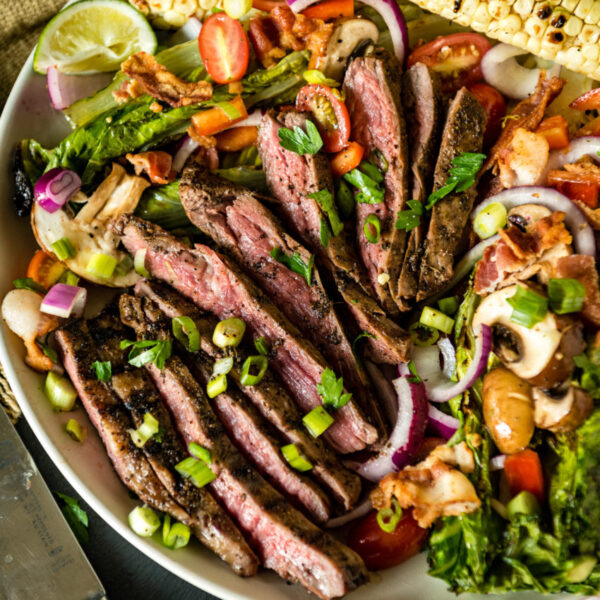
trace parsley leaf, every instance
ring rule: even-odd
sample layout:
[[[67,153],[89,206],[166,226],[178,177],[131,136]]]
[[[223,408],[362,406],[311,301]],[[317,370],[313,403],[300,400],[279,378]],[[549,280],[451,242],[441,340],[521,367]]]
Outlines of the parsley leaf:
[[[147,340],[137,341],[123,340],[119,343],[122,350],[131,347],[128,357],[129,364],[136,367],[141,367],[152,361],[161,371],[163,369],[166,361],[171,355],[172,351],[172,345],[170,340]]]
[[[109,381],[112,376],[112,367],[110,361],[104,361],[102,362],[97,360],[92,364],[92,368],[95,370],[96,374],[98,380],[106,382]]]
[[[317,390],[322,399],[323,405],[332,407],[334,409],[342,408],[352,397],[352,393],[343,393],[343,378],[337,379],[333,370],[327,368],[322,372],[321,383],[317,384]]]
[[[280,247],[276,247],[271,250],[270,255],[272,258],[284,265],[294,272],[302,276],[306,281],[309,286],[311,285],[312,271],[314,264],[314,254],[309,259],[308,264],[304,262],[298,253],[296,252],[291,256],[285,254]]]
[[[384,190],[380,183],[383,181],[383,176],[378,168],[371,163],[364,162],[358,167],[353,169],[342,177],[342,178],[360,191],[356,196],[357,203],[375,204],[382,203],[384,196]],[[374,174],[378,172],[378,177]]]
[[[395,225],[395,229],[402,229],[409,232],[420,225],[422,216],[424,212],[424,206],[417,200],[409,200],[407,204],[409,208],[398,213],[397,219]]]
[[[54,493],[63,501],[59,505],[64,516],[80,543],[85,544],[89,541],[88,526],[88,515],[79,505],[76,499],[64,494],[57,492]]]
[[[46,294],[47,290],[40,284],[33,279],[28,277],[24,278],[17,279],[13,281],[13,285],[18,289],[24,289],[36,292],[42,294]]]
[[[308,154],[314,155],[322,148],[323,142],[316,126],[312,121],[306,119],[306,132],[298,126],[295,126],[293,130],[286,128],[279,128],[278,135],[280,144],[283,148],[299,155]]]
[[[322,211],[328,216],[330,227],[330,232],[325,232],[325,240],[324,238],[323,225],[321,228],[321,241],[324,247],[327,247],[331,235],[336,236],[342,231],[344,226],[339,217],[334,201],[333,197],[330,191],[326,189],[323,189],[307,195],[307,197],[316,200]]]
[[[452,160],[452,165],[445,185],[436,191],[429,195],[426,208],[431,209],[435,204],[438,201],[454,191],[458,192],[462,192],[474,185],[476,176],[481,168],[487,155],[480,153],[461,153]]]

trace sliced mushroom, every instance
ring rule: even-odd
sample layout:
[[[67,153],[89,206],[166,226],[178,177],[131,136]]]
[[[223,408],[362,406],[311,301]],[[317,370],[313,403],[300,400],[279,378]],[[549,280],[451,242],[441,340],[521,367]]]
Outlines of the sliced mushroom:
[[[549,430],[555,433],[568,433],[579,427],[592,412],[594,405],[592,398],[585,390],[572,386],[558,390],[545,390],[538,388],[533,388],[534,412],[534,419],[536,427]]]
[[[475,313],[473,320],[473,328],[485,323],[492,328],[494,340],[494,351],[504,365],[519,377],[536,386],[549,389],[561,384],[569,378],[574,368],[573,357],[581,353],[584,346],[581,324],[568,317],[558,316],[549,311],[544,319],[531,328],[527,328],[511,321],[512,306],[506,301],[516,293],[517,284],[497,291],[484,298]]]
[[[107,230],[106,226],[109,220],[122,214],[134,211],[145,188],[151,184],[144,178],[127,174],[123,167],[115,163],[110,174],[99,186],[76,216],[72,217],[67,208],[50,213],[35,203],[31,215],[33,232],[41,248],[53,255],[51,245],[62,238],[68,238],[76,251],[76,255],[63,261],[69,269],[84,279],[106,286],[115,287],[130,287],[139,279],[139,275],[133,270],[126,274],[115,275],[109,279],[103,279],[88,272],[86,268],[93,256],[97,254],[109,255],[120,262],[129,254],[118,248],[119,238]]]
[[[335,79],[341,79],[349,57],[358,45],[365,40],[369,40],[374,43],[378,42],[379,32],[376,25],[368,19],[352,18],[338,24],[334,30],[329,40],[326,51],[325,59],[325,63],[322,69],[326,76]]]

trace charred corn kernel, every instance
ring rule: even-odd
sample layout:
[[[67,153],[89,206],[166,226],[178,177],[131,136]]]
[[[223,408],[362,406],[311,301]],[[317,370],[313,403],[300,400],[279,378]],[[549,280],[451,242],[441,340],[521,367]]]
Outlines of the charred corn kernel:
[[[488,35],[490,37],[518,47],[549,60],[555,61],[581,73],[596,78],[600,72],[600,47],[596,46],[600,35],[600,0],[412,0],[420,7]]]

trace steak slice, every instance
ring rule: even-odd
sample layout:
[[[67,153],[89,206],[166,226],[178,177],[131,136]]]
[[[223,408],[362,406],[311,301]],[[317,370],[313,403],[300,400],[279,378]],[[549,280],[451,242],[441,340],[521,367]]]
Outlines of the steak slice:
[[[302,423],[302,414],[281,384],[269,370],[258,384],[253,386],[242,386],[239,380],[239,370],[235,365],[230,374],[240,390],[249,398],[265,418],[290,442],[298,445],[314,466],[312,473],[326,486],[330,489],[336,500],[348,511],[360,497],[361,486],[359,477],[342,466],[333,452],[317,438],[314,438],[307,433]],[[214,316],[201,313],[197,306],[174,290],[159,281],[140,280],[136,285],[135,292],[152,300],[167,317],[189,316],[194,321],[199,333],[201,351],[214,361],[226,355],[212,343],[212,333],[218,321]]]
[[[474,186],[462,192],[451,193],[437,202],[433,207],[422,261],[417,300],[421,301],[440,290],[452,277],[454,261],[460,247],[477,192]],[[453,159],[463,153],[476,153],[481,152],[486,121],[486,113],[482,106],[465,88],[461,88],[451,103],[442,135],[442,141],[434,175],[434,192],[446,184]]]
[[[346,335],[321,282],[317,267],[313,268],[311,284],[303,277],[271,257],[270,252],[277,247],[290,257],[297,253],[307,265],[311,254],[287,234],[271,212],[256,199],[251,191],[235,186],[228,188],[226,181],[195,163],[184,170],[179,190],[182,203],[191,222],[208,235],[243,267],[258,285],[264,289],[276,305],[322,353],[337,373],[343,376],[345,384],[353,393],[363,410],[381,433],[386,430],[377,404],[368,386],[368,377],[356,360]]]
[[[218,476],[210,485],[211,490],[248,536],[265,566],[274,570],[285,579],[300,583],[322,599],[338,598],[366,581],[366,570],[359,556],[329,535],[323,532],[289,504],[261,475],[257,473],[234,446],[215,415],[203,389],[180,360],[175,357],[169,364],[176,363],[176,368],[160,370],[150,367],[151,374],[186,444],[195,442],[210,450],[212,455],[211,468]]]
[[[111,389],[97,378],[90,365],[100,358],[85,321],[73,321],[60,330],[56,334],[65,367],[92,422],[100,435],[115,469],[124,484],[148,505],[190,526],[197,537],[231,566],[239,576],[252,576],[257,572],[258,560],[226,513],[212,500],[213,515],[204,521],[199,521],[197,515],[185,511],[171,496],[152,468],[143,450],[134,445],[128,430],[133,427],[131,416]]]
[[[229,390],[213,398],[213,406],[225,427],[236,444],[263,474],[285,494],[294,499],[318,522],[326,522],[331,516],[329,500],[323,491],[309,478],[295,471],[288,464],[279,450],[282,445],[257,410],[240,394],[235,390]],[[169,327],[164,315],[152,302],[146,298],[122,294],[119,303],[122,321],[135,331],[138,339],[170,339]],[[155,383],[157,378],[171,376],[170,371],[181,371],[181,361],[176,357],[172,357],[161,372],[153,363],[147,366]],[[206,385],[212,374],[212,359],[204,356],[202,361],[198,360],[201,380]]]
[[[376,204],[358,203],[356,209],[357,220],[356,229],[359,250],[379,302],[389,315],[395,315],[403,304],[398,295],[398,284],[406,242],[406,232],[395,228],[397,213],[403,209],[408,198],[409,157],[406,128],[401,100],[402,92],[402,67],[394,55],[383,49],[378,49],[369,55],[353,59],[346,70],[343,87],[351,122],[353,139],[365,149],[366,157],[377,152],[387,166],[383,183],[385,191],[383,202]],[[379,219],[381,230],[378,243],[369,243],[364,232],[365,220],[374,213]]]
[[[431,190],[431,182],[436,161],[444,115],[444,99],[438,75],[422,63],[415,63],[403,76],[403,99],[409,138],[411,173],[410,187],[411,191],[410,197],[424,204]],[[398,284],[398,295],[406,300],[413,299],[418,291],[420,268],[424,238],[427,226],[423,215],[421,224],[410,231]]]
[[[322,403],[316,387],[326,367],[324,359],[308,341],[301,339],[298,330],[246,276],[229,260],[203,245],[190,249],[156,225],[130,215],[124,215],[112,224],[114,232],[120,235],[125,246],[132,254],[146,248],[146,266],[153,275],[170,283],[183,294],[191,298],[201,308],[212,312],[222,319],[237,316],[243,319],[253,335],[265,338],[273,349],[270,363],[279,374],[301,408],[307,412]],[[354,401],[350,401],[335,413],[335,421],[324,435],[338,451],[346,453],[360,450],[377,441],[377,431],[368,422]]]

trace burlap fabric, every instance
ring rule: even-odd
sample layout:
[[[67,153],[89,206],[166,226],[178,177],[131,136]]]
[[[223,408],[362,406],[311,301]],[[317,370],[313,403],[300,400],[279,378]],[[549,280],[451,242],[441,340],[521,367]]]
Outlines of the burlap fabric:
[[[45,24],[64,4],[66,0],[0,0],[0,112],[2,109],[14,82]],[[17,419],[20,414],[19,408],[7,382],[0,365],[0,402],[5,408],[13,421]]]

